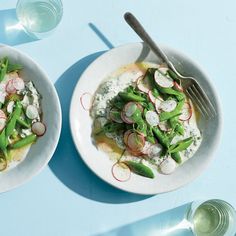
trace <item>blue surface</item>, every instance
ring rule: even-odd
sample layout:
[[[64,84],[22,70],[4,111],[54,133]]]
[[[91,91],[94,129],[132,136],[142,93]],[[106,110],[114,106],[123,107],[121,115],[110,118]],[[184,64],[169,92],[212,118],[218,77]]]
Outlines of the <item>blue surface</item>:
[[[236,51],[236,4],[234,0],[219,1],[159,0],[137,1],[126,0],[76,1],[64,1],[64,15],[61,23],[56,32],[48,38],[35,41],[14,26],[17,22],[15,12],[16,1],[10,0],[0,2],[0,42],[12,45],[28,54],[40,64],[48,73],[55,85],[59,94],[63,110],[63,129],[59,145],[50,163],[41,173],[26,184],[19,188],[0,195],[1,215],[0,235],[11,236],[31,236],[54,235],[58,236],[119,235],[143,235],[192,235],[175,227],[183,214],[187,203],[199,199],[220,198],[230,202],[236,208],[236,161],[235,152],[236,114],[234,100],[236,81],[235,59]],[[203,66],[216,86],[223,106],[224,125],[222,141],[214,160],[206,171],[192,183],[176,191],[155,196],[146,197],[125,193],[110,186],[99,179],[87,168],[78,155],[72,142],[68,121],[68,111],[72,91],[80,75],[89,64],[105,51],[112,47],[129,42],[140,41],[124,21],[122,17],[126,11],[131,11],[137,16],[155,39],[183,51]]]

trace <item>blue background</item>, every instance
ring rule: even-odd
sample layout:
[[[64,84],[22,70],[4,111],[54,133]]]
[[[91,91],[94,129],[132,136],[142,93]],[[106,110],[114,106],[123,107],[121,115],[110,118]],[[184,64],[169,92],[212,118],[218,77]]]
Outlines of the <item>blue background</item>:
[[[12,191],[0,195],[0,235],[11,236],[63,235],[69,236],[82,235],[155,235],[192,235],[188,232],[184,233],[179,229],[166,231],[165,228],[172,228],[182,216],[186,208],[191,201],[202,199],[219,198],[228,201],[236,208],[236,161],[235,152],[236,114],[235,110],[236,64],[236,2],[232,0],[219,1],[211,0],[200,0],[196,1],[186,0],[158,0],[136,1],[132,0],[64,1],[64,15],[61,23],[55,32],[49,37],[42,40],[33,40],[24,33],[13,26],[17,24],[15,12],[16,0],[0,1],[0,43],[9,44],[25,52],[35,60],[46,70],[57,89],[61,102],[63,114],[63,129],[58,147],[50,163],[40,174],[24,185]],[[222,102],[224,123],[222,141],[214,160],[206,171],[192,183],[174,192],[148,197],[130,194],[113,188],[96,177],[84,164],[77,153],[71,139],[68,120],[68,111],[72,91],[81,74],[90,63],[105,51],[112,47],[126,43],[140,41],[123,19],[123,14],[127,11],[131,11],[137,16],[154,39],[178,49],[182,51],[197,61],[207,72],[214,83]],[[102,233],[119,228],[107,234]],[[130,224],[139,220],[138,224]]]

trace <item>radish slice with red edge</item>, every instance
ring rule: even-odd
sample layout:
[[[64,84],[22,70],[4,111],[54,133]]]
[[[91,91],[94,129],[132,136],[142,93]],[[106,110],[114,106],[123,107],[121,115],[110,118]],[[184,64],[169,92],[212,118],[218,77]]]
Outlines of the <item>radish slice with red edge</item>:
[[[109,113],[109,116],[111,120],[117,123],[123,123],[123,120],[121,118],[121,113],[120,115],[121,112],[117,109],[116,108],[112,108]]]
[[[160,165],[160,169],[162,173],[168,175],[174,172],[177,166],[176,162],[170,157],[168,157],[163,161],[162,161]]]
[[[4,111],[0,109],[0,118],[2,118],[6,119],[7,117]]]
[[[9,80],[6,85],[6,92],[10,94],[12,94],[16,93],[16,88],[14,87],[13,80]]]
[[[132,156],[139,157],[143,155],[143,152],[142,151],[138,151],[132,150],[128,147],[126,149],[128,153],[130,153]]]
[[[140,152],[143,148],[145,143],[145,139],[142,135],[135,133],[131,133],[128,137],[127,144],[130,149],[135,152]]]
[[[134,122],[132,119],[127,117],[124,113],[124,111],[122,111],[121,114],[121,118],[125,123],[129,124],[133,124]]]
[[[175,81],[174,82],[174,86],[178,91],[183,92],[183,88]]]
[[[173,87],[174,83],[173,79],[169,77],[168,77],[160,72],[159,70],[156,70],[154,74],[154,78],[156,82],[160,87],[167,88]]]
[[[172,99],[171,100],[167,100],[162,102],[161,103],[159,108],[164,111],[166,112],[170,112],[174,110],[176,108],[177,104],[176,100]]]
[[[34,119],[38,117],[39,113],[37,108],[33,105],[28,105],[26,109],[26,116],[30,119]]]
[[[6,118],[2,118],[1,116],[0,121],[0,130],[1,132],[4,128],[6,124]]]
[[[147,111],[145,115],[145,118],[147,122],[150,126],[156,126],[158,125],[160,121],[159,116],[155,111]]]
[[[148,152],[148,150],[152,144],[150,142],[146,141],[142,150],[142,153],[146,155]]]
[[[124,143],[127,145],[128,145],[128,137],[132,132],[132,130],[128,130],[126,131],[125,132],[123,138]]]
[[[137,86],[139,90],[145,93],[148,93],[151,88],[151,86],[149,82],[145,76],[141,76],[137,81]]]
[[[124,182],[129,180],[131,176],[131,171],[129,167],[125,163],[121,162],[116,162],[112,167],[112,174],[115,179],[121,182]]]
[[[158,69],[162,74],[166,75],[168,70],[168,69],[169,68],[164,65],[160,65],[162,66],[158,67]]]
[[[149,147],[147,151],[147,153],[148,157],[152,158],[156,157],[160,157],[161,153],[163,148],[162,147],[159,143],[155,144],[154,144]]]
[[[44,135],[46,131],[46,127],[44,123],[40,122],[37,122],[33,123],[31,128],[33,133],[37,135],[38,136],[42,136]]]
[[[153,104],[155,104],[156,98],[153,94],[151,90],[148,92],[148,96],[150,100]]]
[[[134,102],[128,102],[125,106],[123,111],[124,111],[125,116],[129,118],[134,114],[137,109],[137,104]]]
[[[87,111],[89,111],[91,107],[92,101],[92,95],[90,93],[86,92],[82,94],[80,98],[80,102],[83,109]]]
[[[18,78],[13,79],[13,86],[14,86],[16,90],[23,90],[25,86],[25,84],[23,80],[24,79],[22,79],[18,77]]]
[[[155,103],[155,108],[158,113],[162,113],[161,112],[160,106],[163,101],[163,99],[159,96],[160,97],[156,98]]]
[[[191,118],[192,114],[192,108],[190,103],[189,102],[185,102],[184,106],[183,107],[181,112],[182,112],[180,116],[179,115],[179,119],[183,121],[187,121]]]

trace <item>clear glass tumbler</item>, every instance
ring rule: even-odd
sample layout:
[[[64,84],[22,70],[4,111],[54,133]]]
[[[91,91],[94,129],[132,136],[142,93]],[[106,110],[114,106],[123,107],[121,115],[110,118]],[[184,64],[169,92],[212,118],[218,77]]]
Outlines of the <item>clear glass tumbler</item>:
[[[61,20],[63,13],[63,6],[61,0],[18,0],[16,8],[16,13],[19,20],[21,24],[27,33],[31,36],[38,39],[43,38],[47,36],[52,33]]]
[[[198,202],[193,202],[187,214],[187,220],[190,224],[191,229],[196,236],[236,236],[236,212],[234,208],[228,203],[222,200],[216,199],[206,201]]]

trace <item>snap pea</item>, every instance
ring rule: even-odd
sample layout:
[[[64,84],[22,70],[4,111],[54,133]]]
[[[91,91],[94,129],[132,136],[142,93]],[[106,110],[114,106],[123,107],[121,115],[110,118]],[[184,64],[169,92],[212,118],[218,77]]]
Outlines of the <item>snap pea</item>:
[[[169,120],[169,119],[180,115],[182,110],[182,108],[185,102],[185,100],[181,100],[177,105],[175,109],[173,111],[169,112],[162,112],[160,115],[160,121],[162,121]]]
[[[164,134],[159,128],[155,127],[152,128],[154,134],[157,138],[160,143],[165,147],[168,148],[169,146],[169,140],[167,136],[165,135]]]
[[[145,98],[138,95],[132,94],[134,93],[119,92],[119,96],[124,100],[126,101],[130,101],[143,102],[147,100]]]
[[[0,148],[6,158],[8,158],[7,145],[6,131],[5,128],[4,128],[1,133],[0,136]]]
[[[171,145],[169,148],[169,153],[174,153],[185,150],[186,149],[192,144],[193,140],[193,139],[194,138],[190,137],[185,139],[181,141],[180,141],[175,144]]]
[[[179,152],[176,152],[171,154],[171,158],[174,159],[179,165],[182,161],[181,157],[179,153]]]
[[[124,161],[124,162],[131,170],[132,171],[137,174],[148,178],[154,178],[154,174],[150,168],[145,165],[141,163],[139,163],[132,161]]]
[[[155,83],[154,78],[153,76],[156,69],[154,68],[148,68],[145,75],[144,76],[144,80],[148,81],[149,84],[151,88],[155,88]]]
[[[163,88],[159,86],[158,89],[162,94],[165,94],[172,95],[176,96],[177,100],[180,101],[184,99],[185,99],[186,95],[185,97],[185,94],[179,91],[175,90],[172,88]]]
[[[147,136],[147,125],[144,121],[144,119],[143,121],[142,119],[138,121],[134,126],[135,126],[135,130],[139,133],[141,133],[145,136]]]
[[[184,129],[183,125],[179,122],[179,117],[177,116],[175,117],[173,117],[169,119],[170,127],[171,125],[172,130],[174,130],[181,135],[185,134],[184,133]]]
[[[24,138],[10,145],[10,148],[15,149],[17,149],[25,146],[31,144],[36,141],[37,137],[35,134],[30,134],[32,135],[27,136]]]
[[[15,128],[17,119],[20,117],[22,110],[22,106],[20,102],[16,102],[15,108],[12,114],[10,119],[6,125],[6,137],[8,138],[13,132]]]
[[[30,128],[30,125],[23,119],[19,117],[20,118],[16,118],[18,119],[16,120],[19,125],[25,128]]]
[[[7,69],[7,73],[8,73],[21,70],[22,68],[23,70],[23,66],[19,64],[13,64],[9,63]]]
[[[177,82],[179,83],[177,84],[180,84],[180,80],[176,74],[171,70],[169,68],[168,72],[167,72],[170,77]]]
[[[142,121],[142,111],[141,113],[140,109],[137,108],[134,112],[131,117],[133,121],[137,123]]]
[[[9,63],[8,58],[4,57],[6,58],[3,58],[0,62],[0,82],[3,80],[7,72],[8,64]]]

